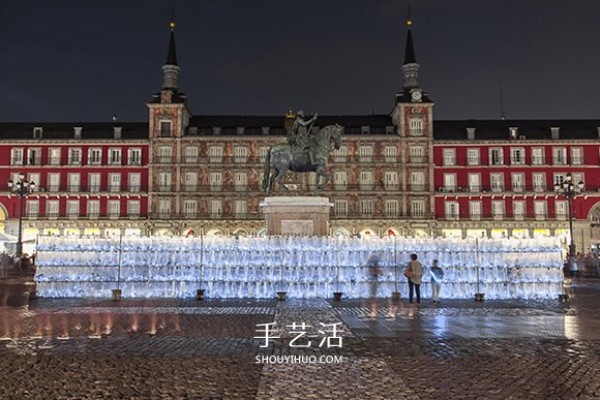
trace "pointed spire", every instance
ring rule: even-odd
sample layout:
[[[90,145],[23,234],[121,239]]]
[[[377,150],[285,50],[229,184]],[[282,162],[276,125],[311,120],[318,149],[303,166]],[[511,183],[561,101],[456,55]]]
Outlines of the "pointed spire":
[[[173,65],[178,66],[176,54],[175,39],[174,29],[175,27],[175,22],[171,21],[169,24],[171,31],[169,44],[167,56],[166,60],[165,65]]]
[[[411,31],[412,21],[408,19],[407,23],[408,31],[406,46],[405,54],[404,63],[405,64],[417,63],[414,48]]]
[[[412,21],[409,16],[406,23],[407,27],[407,37],[404,63],[402,67],[403,75],[403,88],[407,91],[414,88],[420,88],[419,75],[420,66],[416,60],[411,30],[412,25]]]
[[[169,24],[170,30],[171,30],[166,62],[162,67],[163,73],[163,84],[161,88],[170,90],[174,92],[178,91],[178,85],[179,67],[177,61],[175,46],[175,37],[174,33],[175,23],[172,19]]]

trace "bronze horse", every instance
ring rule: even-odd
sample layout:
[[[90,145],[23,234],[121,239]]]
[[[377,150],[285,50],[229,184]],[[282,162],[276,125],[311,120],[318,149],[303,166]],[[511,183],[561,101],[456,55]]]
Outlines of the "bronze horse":
[[[322,189],[326,183],[331,180],[331,176],[325,171],[332,141],[335,149],[340,149],[342,127],[338,124],[325,126],[316,133],[309,136],[308,141],[309,144],[307,149],[294,150],[293,146],[288,143],[284,143],[275,145],[270,148],[265,159],[264,176],[262,184],[262,189],[271,193],[273,189],[273,182],[278,183],[283,190],[288,191],[287,187],[281,182],[287,171],[302,172],[316,172],[316,191]],[[320,185],[320,177],[325,177],[325,183]],[[275,168],[275,173],[271,176],[271,167]]]

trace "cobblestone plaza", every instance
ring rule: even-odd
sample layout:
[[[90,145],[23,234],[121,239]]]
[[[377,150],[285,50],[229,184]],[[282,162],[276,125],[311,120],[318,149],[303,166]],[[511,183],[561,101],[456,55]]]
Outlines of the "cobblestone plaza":
[[[369,301],[345,300],[338,302],[326,300],[125,300],[118,302],[103,300],[37,299],[21,307],[13,286],[3,283],[3,305],[0,309],[0,363],[2,372],[1,399],[405,399],[591,399],[600,397],[600,346],[600,318],[597,312],[600,282],[588,281],[568,288],[571,301],[494,301],[442,300],[441,304],[400,305],[395,318],[389,317],[390,305],[386,299],[379,299],[377,318],[371,318]]]

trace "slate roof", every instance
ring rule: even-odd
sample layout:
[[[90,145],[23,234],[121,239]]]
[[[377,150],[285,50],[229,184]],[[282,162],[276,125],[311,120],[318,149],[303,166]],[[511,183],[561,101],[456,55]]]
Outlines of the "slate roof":
[[[12,140],[16,139],[21,140],[34,139],[33,134],[34,127],[43,127],[42,140],[62,140],[75,139],[74,132],[74,127],[82,127],[81,140],[114,140],[114,126],[122,127],[121,140],[148,140],[148,122],[135,123],[128,122],[122,123],[118,122],[98,123],[58,123],[54,122],[48,123],[28,123],[0,123],[0,140]]]
[[[507,140],[509,137],[509,128],[515,127],[518,128],[518,137],[523,136],[527,140],[551,140],[551,127],[559,127],[559,140],[573,140],[592,139],[596,140],[599,138],[598,129],[600,126],[600,120],[447,120],[445,121],[434,121],[434,140],[438,141],[443,140],[468,140],[467,128],[475,128],[475,140],[481,140],[485,141],[494,140]]]

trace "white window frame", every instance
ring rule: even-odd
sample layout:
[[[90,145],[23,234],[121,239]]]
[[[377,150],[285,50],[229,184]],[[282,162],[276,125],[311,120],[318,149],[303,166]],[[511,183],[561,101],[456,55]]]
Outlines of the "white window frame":
[[[456,201],[447,201],[444,203],[445,217],[448,220],[458,220],[460,216],[460,204]]]
[[[112,219],[118,219],[120,216],[120,200],[108,200],[107,203],[107,216]]]
[[[496,220],[501,220],[504,218],[505,212],[505,202],[502,200],[494,200],[491,202],[492,218]]]
[[[420,217],[425,216],[426,212],[426,204],[424,199],[412,199],[411,202],[411,215]]]
[[[489,149],[489,165],[504,165],[504,153],[503,148],[499,147],[493,147]]]
[[[346,200],[334,200],[334,212],[336,216],[347,216],[348,214],[348,201]]]
[[[95,148],[89,148],[88,151],[88,165],[101,165],[102,163],[102,148],[97,148],[93,147]]]
[[[455,166],[456,164],[456,149],[452,148],[444,148],[443,151],[443,165],[446,166]]]
[[[66,207],[66,213],[67,218],[73,219],[77,219],[80,215],[80,201],[78,200],[67,200]]]
[[[93,219],[98,218],[100,214],[100,201],[98,200],[88,200],[86,206],[86,214],[88,218]]]
[[[524,165],[525,163],[525,149],[521,147],[512,147],[510,149],[511,165]]]
[[[553,165],[567,165],[568,160],[567,159],[567,148],[565,147],[553,147],[552,149]]]
[[[476,148],[468,148],[467,151],[467,164],[470,165],[480,165],[480,149]]]
[[[46,203],[46,216],[50,219],[55,219],[59,217],[60,209],[60,205],[59,200],[47,200]]]
[[[399,204],[398,200],[392,199],[394,200],[385,200],[385,212],[386,216],[398,216],[399,214]]]
[[[24,149],[22,148],[12,148],[11,151],[11,165],[23,165],[24,163]]]
[[[122,149],[120,148],[109,148],[108,153],[108,165],[121,165],[122,163]]]
[[[127,216],[130,218],[136,218],[140,216],[141,212],[141,202],[138,200],[128,200],[127,203]]]
[[[128,182],[127,180],[128,186],[128,191],[131,192],[140,192],[141,190],[141,173],[129,173],[127,179],[128,177]]]
[[[541,147],[535,147],[531,149],[531,164],[534,165],[544,165],[545,163],[545,148]]]
[[[532,173],[532,187],[533,191],[538,192],[545,192],[547,183],[546,180],[546,173],[542,172],[536,172]]]
[[[68,164],[71,165],[81,165],[82,163],[82,149],[80,148],[69,148],[68,152]]]
[[[128,165],[141,165],[142,163],[142,149],[140,148],[129,148],[128,151]]]
[[[511,183],[512,191],[515,192],[523,192],[525,189],[525,173],[520,172],[516,173],[512,172],[514,173],[511,173]]]
[[[480,201],[469,201],[469,215],[471,220],[480,220],[482,217],[482,202]]]
[[[505,184],[504,183],[504,173],[490,173],[490,190],[493,192],[500,192],[504,191]]]
[[[512,206],[513,218],[516,220],[522,220],[525,218],[526,214],[526,202],[523,200],[513,200]]]

